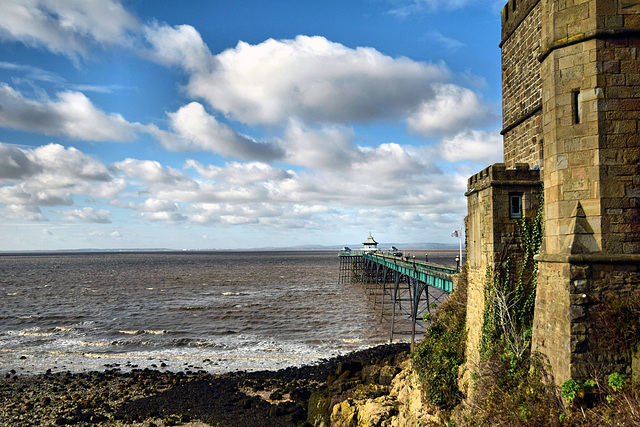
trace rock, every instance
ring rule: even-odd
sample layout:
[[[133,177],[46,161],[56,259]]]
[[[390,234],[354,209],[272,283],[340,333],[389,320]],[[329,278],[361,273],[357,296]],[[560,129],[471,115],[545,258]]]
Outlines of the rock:
[[[381,368],[379,375],[379,383],[383,385],[391,385],[393,378],[402,370],[396,366],[385,366]]]
[[[333,407],[330,419],[332,427],[358,427],[358,408],[350,398],[337,404]]]
[[[378,382],[381,370],[381,366],[377,365],[368,365],[362,368],[361,375],[364,383],[369,384]]]
[[[308,405],[307,414],[307,422],[315,427],[330,427],[331,405],[332,396],[325,391],[319,391],[311,394]]]
[[[375,399],[369,399],[359,408],[358,415],[358,426],[369,427],[400,425],[401,424],[394,424],[395,418],[398,413],[398,405],[395,399],[389,396],[385,396]]]
[[[340,362],[337,369],[335,374],[339,377],[344,373],[348,371],[350,372],[350,376],[354,375],[358,372],[362,370],[363,366],[362,362],[356,361],[346,361],[344,362]]]
[[[393,379],[390,395],[396,397],[399,411],[397,416],[396,425],[401,426],[412,426],[435,425],[441,424],[439,418],[428,413],[426,409],[427,405],[424,399],[424,392],[420,381],[417,375],[411,368],[410,360],[403,364],[403,370]]]

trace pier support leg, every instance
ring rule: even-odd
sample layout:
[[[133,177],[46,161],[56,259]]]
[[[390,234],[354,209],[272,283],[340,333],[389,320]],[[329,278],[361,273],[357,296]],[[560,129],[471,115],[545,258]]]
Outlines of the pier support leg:
[[[392,311],[391,328],[390,343],[394,342],[393,341],[395,328],[396,306],[397,299],[400,280],[401,274],[398,272],[394,272],[394,287],[393,294]]]

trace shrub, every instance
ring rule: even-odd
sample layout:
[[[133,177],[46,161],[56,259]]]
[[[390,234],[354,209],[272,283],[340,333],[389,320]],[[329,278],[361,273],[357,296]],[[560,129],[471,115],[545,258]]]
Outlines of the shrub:
[[[466,283],[460,283],[456,289],[441,306],[433,317],[430,327],[426,330],[424,339],[417,347],[412,357],[414,368],[422,382],[427,400],[432,404],[442,409],[451,409],[461,401],[462,395],[458,387],[457,381],[459,368],[465,362],[466,330]]]

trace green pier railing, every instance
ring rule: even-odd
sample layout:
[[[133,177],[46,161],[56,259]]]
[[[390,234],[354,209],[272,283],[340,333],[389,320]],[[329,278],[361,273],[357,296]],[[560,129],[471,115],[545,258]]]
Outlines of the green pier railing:
[[[453,291],[453,276],[457,270],[421,261],[409,260],[403,260],[397,256],[375,253],[363,253],[362,257],[405,275],[428,285],[442,290],[449,293]]]

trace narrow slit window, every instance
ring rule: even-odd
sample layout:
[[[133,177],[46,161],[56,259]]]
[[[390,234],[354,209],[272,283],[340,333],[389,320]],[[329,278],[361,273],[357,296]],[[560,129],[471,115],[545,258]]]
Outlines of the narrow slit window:
[[[519,219],[523,217],[522,205],[522,201],[523,195],[521,194],[510,194],[509,198],[510,204],[510,218],[515,219]]]
[[[574,124],[580,124],[582,119],[582,108],[581,106],[582,96],[579,90],[572,91],[573,116],[574,114],[573,120]]]

